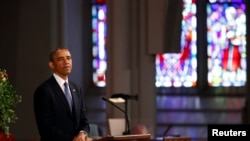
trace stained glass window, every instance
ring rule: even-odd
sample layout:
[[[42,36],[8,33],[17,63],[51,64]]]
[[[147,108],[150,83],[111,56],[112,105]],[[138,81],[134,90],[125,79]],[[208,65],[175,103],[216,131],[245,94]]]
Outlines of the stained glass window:
[[[209,0],[206,8],[207,14],[207,42],[208,44],[207,48],[208,62],[208,86],[244,86],[246,83],[246,25],[245,4],[244,0]],[[156,72],[155,76],[156,80],[155,85],[157,87],[193,87],[197,85],[197,34],[196,30],[197,26],[196,7],[196,0],[183,0],[182,25],[181,41],[180,43],[181,53],[175,53],[157,54],[155,59],[156,67]],[[95,85],[101,87],[106,86],[105,75],[107,67],[105,45],[106,47],[106,5],[105,0],[92,0],[93,5],[92,8],[92,18],[93,40],[93,69],[94,67],[93,80]]]
[[[175,53],[177,54],[170,53],[162,54],[158,54],[157,53],[155,63],[156,61],[156,70],[155,81],[156,79],[155,86],[158,87],[193,87],[197,85],[197,43],[196,45],[197,39],[197,30],[196,32],[197,24],[197,19],[196,15],[197,9],[196,4],[196,0],[183,0],[182,23],[181,44],[180,42],[181,53]]]
[[[105,74],[106,72],[107,67],[107,63],[106,58],[107,60],[106,47],[106,38],[107,30],[106,15],[107,10],[106,8],[106,4],[105,0],[92,0],[92,40],[93,46],[92,50],[93,56],[93,71],[94,69],[93,76],[93,81],[95,86],[102,87],[106,86]]]
[[[206,7],[207,15],[207,39],[208,69],[208,85],[213,87],[220,86],[228,87],[231,86],[244,86],[246,83],[246,49],[246,12],[245,14],[246,6],[244,0],[210,0]]]

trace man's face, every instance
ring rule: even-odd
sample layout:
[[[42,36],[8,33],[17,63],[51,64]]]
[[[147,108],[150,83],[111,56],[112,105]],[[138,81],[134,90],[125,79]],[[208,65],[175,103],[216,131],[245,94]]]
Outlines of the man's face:
[[[70,73],[72,69],[72,60],[70,52],[66,49],[63,49],[59,50],[55,53],[53,57],[53,61],[51,63],[50,61],[50,66],[53,71],[53,72],[57,74],[63,78],[67,77]]]

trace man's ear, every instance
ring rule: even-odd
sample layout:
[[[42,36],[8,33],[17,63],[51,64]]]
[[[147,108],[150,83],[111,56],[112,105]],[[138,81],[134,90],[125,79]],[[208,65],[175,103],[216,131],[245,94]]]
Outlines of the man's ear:
[[[54,67],[53,62],[49,61],[51,62],[48,62],[49,67],[53,70],[54,70]]]

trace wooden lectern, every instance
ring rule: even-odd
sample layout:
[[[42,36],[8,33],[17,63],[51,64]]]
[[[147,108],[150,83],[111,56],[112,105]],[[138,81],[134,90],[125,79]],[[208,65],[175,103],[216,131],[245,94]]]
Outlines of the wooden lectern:
[[[151,137],[151,134],[137,134],[133,135],[129,135],[113,136],[108,136],[97,138],[93,138],[93,141],[150,141]]]
[[[191,137],[165,137],[164,136],[163,141],[191,141]]]

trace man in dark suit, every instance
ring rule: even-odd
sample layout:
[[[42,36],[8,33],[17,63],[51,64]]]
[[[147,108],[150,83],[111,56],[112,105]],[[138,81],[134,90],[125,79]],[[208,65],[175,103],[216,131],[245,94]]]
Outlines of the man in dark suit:
[[[53,72],[52,76],[47,80],[40,85],[35,91],[34,96],[34,111],[37,125],[40,136],[40,141],[86,141],[89,130],[89,125],[88,121],[86,117],[85,105],[83,95],[80,88],[73,82],[68,80],[68,76],[72,69],[72,60],[70,52],[67,48],[57,48],[50,53],[49,59],[49,66]],[[66,81],[69,85],[63,85]]]

